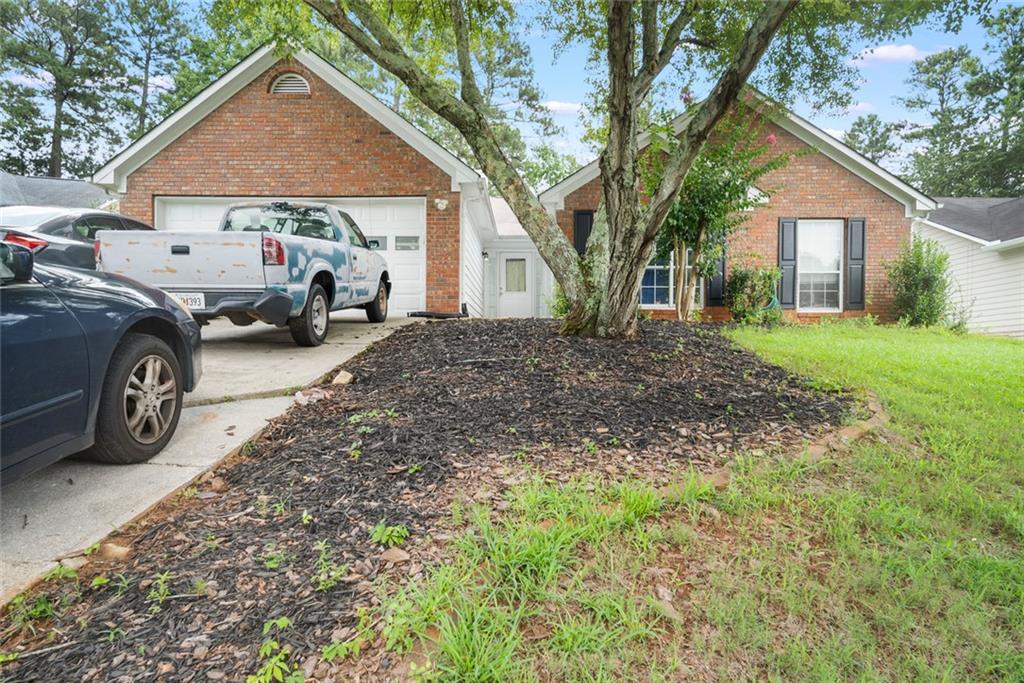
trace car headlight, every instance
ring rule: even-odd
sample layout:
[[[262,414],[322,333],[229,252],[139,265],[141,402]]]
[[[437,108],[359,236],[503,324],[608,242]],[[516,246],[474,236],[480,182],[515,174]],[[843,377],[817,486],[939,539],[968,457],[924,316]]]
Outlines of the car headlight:
[[[168,294],[168,298],[173,302],[186,314],[189,319],[194,320],[194,316],[193,315],[190,308],[186,302],[177,298],[172,295]]]

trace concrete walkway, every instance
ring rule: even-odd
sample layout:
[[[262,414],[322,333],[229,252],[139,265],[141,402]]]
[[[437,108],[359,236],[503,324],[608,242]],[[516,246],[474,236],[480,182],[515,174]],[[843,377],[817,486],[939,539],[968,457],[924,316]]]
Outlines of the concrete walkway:
[[[382,325],[369,325],[361,311],[333,313],[328,341],[318,348],[301,348],[294,345],[288,332],[259,324],[239,329],[219,319],[203,330],[204,375],[196,392],[187,395],[176,435],[161,454],[143,465],[115,466],[75,460],[61,461],[0,490],[0,592],[4,603],[62,559],[76,555],[221,461],[273,418],[288,410],[295,392],[320,378],[379,339],[386,336],[409,319],[400,318]]]

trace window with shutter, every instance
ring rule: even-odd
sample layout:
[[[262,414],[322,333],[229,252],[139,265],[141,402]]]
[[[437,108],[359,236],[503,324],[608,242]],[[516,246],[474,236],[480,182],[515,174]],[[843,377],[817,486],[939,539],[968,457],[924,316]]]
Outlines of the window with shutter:
[[[310,94],[310,85],[300,74],[289,72],[279,75],[273,82],[270,89],[271,94]]]
[[[574,246],[579,255],[583,255],[586,249],[587,243],[593,227],[594,211],[575,211],[573,215],[573,238]]]
[[[866,218],[850,218],[847,222],[846,296],[846,308],[852,310],[864,310],[865,304]]]

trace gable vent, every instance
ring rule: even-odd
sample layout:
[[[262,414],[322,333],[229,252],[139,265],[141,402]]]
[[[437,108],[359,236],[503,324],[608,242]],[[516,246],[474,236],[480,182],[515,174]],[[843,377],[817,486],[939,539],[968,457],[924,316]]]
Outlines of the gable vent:
[[[273,94],[310,94],[310,89],[308,82],[301,76],[295,73],[284,73],[276,78],[271,85],[270,92]]]

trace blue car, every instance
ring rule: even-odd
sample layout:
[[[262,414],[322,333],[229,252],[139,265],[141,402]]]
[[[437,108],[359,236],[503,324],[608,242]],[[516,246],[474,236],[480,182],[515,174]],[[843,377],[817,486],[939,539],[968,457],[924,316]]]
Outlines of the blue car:
[[[193,390],[201,375],[200,329],[190,313],[163,292],[119,276],[34,263],[33,247],[41,248],[25,234],[0,231],[0,469],[0,482],[7,483],[72,454],[85,450],[88,457],[108,463],[135,463],[145,461],[160,452],[173,435],[179,419],[184,393]]]

